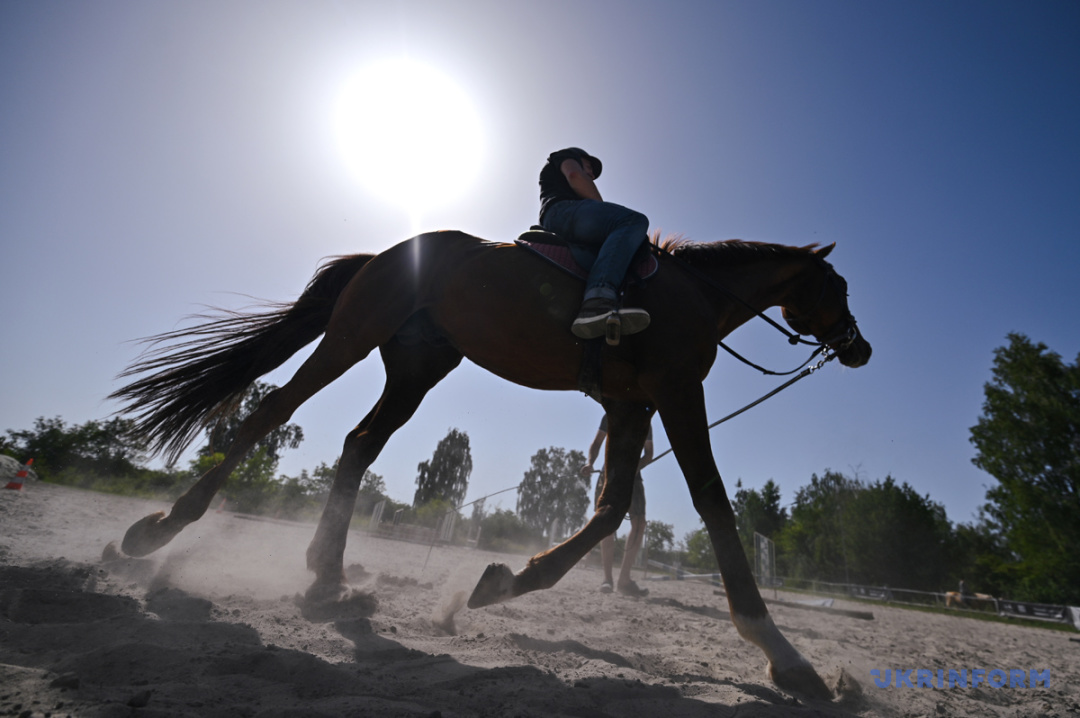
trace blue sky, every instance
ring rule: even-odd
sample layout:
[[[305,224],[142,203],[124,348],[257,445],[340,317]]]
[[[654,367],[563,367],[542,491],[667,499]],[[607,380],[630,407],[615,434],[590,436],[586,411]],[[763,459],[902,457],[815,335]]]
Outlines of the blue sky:
[[[581,145],[605,161],[599,185],[606,198],[641,210],[655,227],[701,241],[735,238],[795,244],[837,242],[831,260],[850,285],[852,308],[875,352],[869,366],[850,371],[835,365],[713,432],[715,455],[730,490],[776,480],[787,503],[811,475],[829,468],[874,481],[890,474],[944,505],[952,521],[970,521],[992,479],[972,466],[968,430],[978,418],[994,350],[1015,330],[1073,360],[1080,350],[1075,309],[1080,303],[1080,6],[1073,2],[671,2],[302,2],[0,2],[0,262],[5,280],[0,324],[6,344],[0,360],[0,430],[29,428],[36,416],[59,416],[73,424],[108,416],[117,375],[139,352],[131,340],[175,328],[204,304],[241,308],[252,298],[295,299],[324,256],[382,250],[422,230],[452,228],[507,241],[536,220],[538,170],[550,150]],[[403,55],[437,68],[472,98],[485,142],[472,161],[479,178],[456,202],[414,216],[372,195],[351,177],[332,136],[334,100],[349,76],[373,62]],[[438,387],[373,467],[396,499],[411,500],[417,468],[451,426],[469,433],[475,465],[467,499],[517,484],[536,449],[588,447],[601,409],[577,393],[541,393],[508,384],[467,363]],[[308,439],[282,461],[285,474],[334,460],[345,432],[366,413],[381,391],[382,369],[374,356],[307,403],[294,416]],[[645,470],[649,517],[673,524],[679,537],[699,525],[676,465],[670,457]],[[777,384],[721,355],[705,384],[710,416],[717,419]],[[786,369],[803,360],[772,329],[754,324],[738,330],[730,343],[759,362]],[[280,385],[296,367],[298,359],[267,378]],[[657,450],[669,445],[657,421]]]

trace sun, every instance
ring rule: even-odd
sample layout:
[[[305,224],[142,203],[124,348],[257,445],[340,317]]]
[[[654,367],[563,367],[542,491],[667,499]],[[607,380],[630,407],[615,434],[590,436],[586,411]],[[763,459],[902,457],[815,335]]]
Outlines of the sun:
[[[407,210],[414,215],[459,199],[475,181],[481,161],[483,135],[478,115],[468,97],[453,80],[433,67],[408,58],[392,58],[366,66],[349,79],[339,95],[335,116],[336,134],[340,152],[350,170],[366,189],[383,200]]]

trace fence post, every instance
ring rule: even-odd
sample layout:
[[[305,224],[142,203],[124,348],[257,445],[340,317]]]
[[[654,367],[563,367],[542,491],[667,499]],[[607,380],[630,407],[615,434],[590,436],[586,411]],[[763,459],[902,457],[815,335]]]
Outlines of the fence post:
[[[373,508],[371,516],[368,523],[368,528],[369,532],[377,531],[382,519],[382,515],[385,508],[386,500],[384,499],[378,502]]]
[[[755,531],[754,533],[755,565],[759,586],[771,586],[774,590],[774,599],[777,598],[775,575],[775,551],[774,542],[767,537]]]
[[[454,528],[456,523],[457,513],[453,510],[448,510],[443,516],[440,522],[438,530],[438,538],[445,543],[451,542]]]
[[[554,518],[549,528],[548,548],[550,548],[556,544],[556,536],[559,530],[559,522],[558,518]]]

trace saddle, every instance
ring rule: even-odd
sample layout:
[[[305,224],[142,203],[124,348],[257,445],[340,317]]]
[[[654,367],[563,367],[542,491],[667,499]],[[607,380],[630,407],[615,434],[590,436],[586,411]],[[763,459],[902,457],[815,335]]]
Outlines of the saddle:
[[[589,268],[581,266],[574,257],[571,249],[564,237],[534,225],[515,240],[516,244],[542,257],[573,276],[583,280],[587,279]],[[602,399],[601,389],[602,371],[602,341],[598,338],[584,341],[584,354],[578,377],[578,389],[598,402]],[[644,243],[639,249],[627,272],[627,282],[643,282],[653,276],[659,269],[659,263],[656,256],[649,249],[648,243]]]
[[[582,280],[587,279],[590,267],[583,267],[576,260],[566,240],[558,234],[546,230],[538,226],[534,226],[514,240],[516,244],[537,254],[572,275]],[[648,245],[644,244],[638,251],[627,273],[627,280],[644,281],[653,276],[660,266],[655,255],[648,250]]]

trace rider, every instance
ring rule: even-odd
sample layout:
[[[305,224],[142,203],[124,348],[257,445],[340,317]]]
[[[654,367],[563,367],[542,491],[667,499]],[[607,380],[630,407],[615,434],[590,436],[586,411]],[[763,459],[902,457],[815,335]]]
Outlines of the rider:
[[[591,339],[604,335],[609,320],[619,324],[621,334],[639,333],[649,325],[650,317],[643,308],[618,308],[618,290],[636,251],[647,238],[648,220],[643,214],[619,205],[603,201],[594,181],[602,172],[602,162],[579,148],[568,148],[551,153],[540,174],[540,224],[545,229],[560,235],[568,241],[576,260],[583,266],[591,266],[580,311],[571,328],[574,335],[584,339]]]

